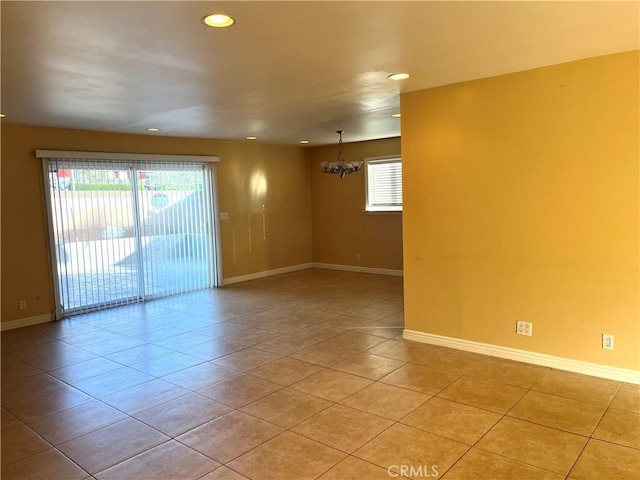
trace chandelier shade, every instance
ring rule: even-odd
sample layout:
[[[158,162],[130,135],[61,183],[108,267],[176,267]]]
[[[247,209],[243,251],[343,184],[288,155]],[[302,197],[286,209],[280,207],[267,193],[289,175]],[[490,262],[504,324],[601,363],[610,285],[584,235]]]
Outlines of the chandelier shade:
[[[343,150],[342,129],[335,132],[339,134],[339,151],[337,160],[334,162],[323,162],[320,164],[322,173],[325,173],[338,175],[341,179],[345,176],[360,171],[363,165],[364,161],[348,162],[344,161],[342,157]]]

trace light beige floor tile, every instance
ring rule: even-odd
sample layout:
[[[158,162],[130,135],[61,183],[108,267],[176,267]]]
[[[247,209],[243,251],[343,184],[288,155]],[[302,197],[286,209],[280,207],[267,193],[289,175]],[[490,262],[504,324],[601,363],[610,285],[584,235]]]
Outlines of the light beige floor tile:
[[[388,480],[393,477],[389,475],[389,471],[373,464],[352,456],[349,456],[320,477],[319,480]]]
[[[474,444],[501,418],[499,414],[435,397],[430,400],[405,417],[401,422],[410,426],[431,432],[456,441],[470,445]]]
[[[565,476],[512,460],[475,448],[473,448],[462,457],[446,474],[446,480],[476,480],[480,478],[486,479],[497,480],[563,480]]]
[[[28,426],[53,445],[58,445],[62,443],[120,421],[127,418],[126,414],[98,400],[93,399],[74,407],[32,422]]]
[[[322,370],[321,366],[295,359],[284,357],[250,371],[251,374],[278,384],[287,386],[292,384]]]
[[[452,383],[462,375],[462,372],[450,370],[440,370],[413,364],[408,364],[380,379],[381,382],[416,391],[427,394],[436,394]]]
[[[186,395],[189,391],[171,383],[158,379],[153,380],[101,398],[106,403],[130,415],[133,415],[142,411],[182,396]]]
[[[41,374],[42,371],[22,360],[16,359],[16,361],[9,365],[1,364],[1,372],[0,379],[2,384],[9,383],[25,378],[36,375]]]
[[[550,370],[531,388],[533,390],[557,396],[569,398],[589,403],[594,403],[600,405],[608,405],[620,386],[620,382],[575,373],[556,370]]]
[[[365,412],[341,405],[336,405],[325,410],[295,427],[293,431],[307,437],[345,452],[351,453],[392,425],[392,421]]]
[[[481,378],[522,388],[530,388],[544,376],[549,370],[548,368],[529,364],[496,358],[493,357],[468,371],[469,376]]]
[[[329,369],[325,369],[292,385],[292,388],[330,401],[337,402],[373,383],[372,381],[360,377]]]
[[[537,392],[530,391],[508,412],[509,416],[574,433],[588,436],[592,434],[607,407]]]
[[[288,355],[290,354],[318,343],[318,341],[304,336],[300,336],[297,331],[295,334],[286,335],[282,337],[278,337],[259,344],[254,345],[254,348],[267,351],[279,355]]]
[[[80,480],[88,478],[88,473],[83,470],[58,451],[55,449],[51,448],[44,451],[14,463],[2,467],[2,479],[7,480]]]
[[[24,425],[20,425],[15,427],[2,430],[0,443],[2,448],[1,462],[3,466],[7,464],[12,463],[40,452],[51,448],[51,445],[44,440],[28,427]]]
[[[213,363],[229,368],[245,372],[274,361],[282,357],[278,355],[253,348],[247,348],[247,349],[236,352],[226,356],[215,359]]]
[[[229,412],[231,408],[213,400],[194,393],[186,395],[135,414],[137,419],[171,437],[175,437],[181,434],[193,429]]]
[[[522,398],[527,391],[524,389],[477,378],[468,376],[464,376],[457,380],[444,390],[437,395],[439,397],[451,400],[484,409],[503,414],[507,412],[516,402]]]
[[[376,415],[393,420],[399,420],[422,404],[430,398],[428,395],[382,383],[376,382],[367,387],[340,401],[340,403]]]
[[[443,348],[442,347],[401,340],[390,340],[380,344],[368,350],[367,353],[383,356],[397,360],[408,362],[427,352],[435,352]]]
[[[46,393],[55,389],[66,386],[63,382],[45,373],[35,375],[23,378],[13,382],[7,383],[2,385],[2,405],[9,403],[36,395]]]
[[[122,365],[130,366],[143,363],[153,359],[169,355],[175,352],[173,350],[153,344],[142,344],[111,354],[105,355],[105,357]]]
[[[290,428],[305,420],[323,410],[333,405],[332,403],[317,397],[303,393],[293,389],[284,389],[266,396],[242,408],[241,411],[270,422],[276,425],[286,429]]]
[[[345,332],[344,330],[337,328],[327,327],[323,325],[317,325],[315,326],[306,328],[296,332],[296,336],[297,335],[306,339],[312,340],[315,342],[321,342],[328,339],[332,338]]]
[[[335,328],[340,328],[345,330],[358,329],[369,325],[375,321],[374,319],[369,319],[360,317],[350,316],[347,314],[345,315],[339,315],[331,318],[324,322],[324,325]]]
[[[136,420],[130,418],[121,421],[61,444],[56,447],[77,464],[89,473],[94,474],[106,469],[168,440],[168,437]]]
[[[9,412],[2,407],[1,410],[0,428],[3,430],[11,428],[22,425],[22,422]]]
[[[347,315],[365,319],[369,320],[373,320],[377,321],[390,315],[390,313],[388,309],[377,308],[373,307],[360,307],[350,311]]]
[[[587,442],[587,437],[582,436],[507,417],[503,417],[476,445],[480,449],[518,461],[564,475],[568,475],[569,471]]]
[[[122,367],[121,364],[103,357],[97,358],[59,369],[50,371],[49,374],[63,381],[72,385],[76,382],[88,379],[98,375],[112,371]]]
[[[99,398],[131,387],[140,384],[153,380],[155,377],[129,367],[123,367],[118,369],[84,380],[75,383],[75,387],[88,394]]]
[[[75,406],[91,400],[90,396],[70,386],[64,385],[64,386],[51,390],[46,393],[41,394],[4,404],[4,407],[11,413],[23,422],[28,423]]]
[[[638,449],[640,449],[640,415],[630,412],[609,408],[601,420],[592,436],[598,439]]]
[[[183,388],[194,391],[201,389],[232,377],[239,373],[235,370],[211,363],[205,362],[163,377],[162,380],[178,385]]]
[[[210,361],[242,350],[248,347],[239,343],[226,340],[223,338],[218,338],[189,348],[188,353],[190,356],[198,358],[205,361]]]
[[[156,480],[186,480],[197,479],[219,467],[218,463],[178,442],[172,440],[155,447],[97,474],[96,479],[101,480],[119,480],[123,479]]]
[[[426,351],[417,355],[412,359],[412,363],[416,363],[421,365],[439,369],[467,370],[480,365],[491,357],[475,353],[452,349],[443,347],[437,350],[432,350]]]
[[[401,337],[404,327],[404,322],[402,319],[399,323],[391,325],[384,318],[383,320],[374,322],[358,329],[358,332],[377,336],[387,340],[397,337],[399,334]]]
[[[238,411],[232,411],[214,420],[192,430],[176,438],[180,442],[221,463],[228,463],[233,459],[249,451],[282,432],[282,429],[272,424]]]
[[[250,478],[269,480],[294,479],[298,480],[313,479],[328,470],[344,458],[346,454],[290,432],[285,432],[269,441],[231,462],[229,467],[240,472]]]
[[[159,377],[171,374],[199,364],[204,360],[178,352],[169,355],[163,356],[134,365],[131,367],[155,377]]]
[[[325,346],[322,342],[289,355],[289,357],[308,362],[320,365],[325,367],[329,367],[339,362],[360,353],[358,351],[347,349],[337,346]]]
[[[614,397],[610,405],[611,407],[640,414],[640,385],[622,384],[620,388]]]
[[[259,329],[260,328],[252,328],[248,330],[222,337],[223,340],[243,345],[249,347],[278,337],[282,335],[282,333]],[[241,323],[238,319],[235,323]]]
[[[469,447],[465,445],[422,430],[399,424],[396,424],[355,452],[354,456],[375,464],[385,469],[389,469],[396,474],[402,466],[412,467],[421,474],[415,478],[424,477],[426,472],[433,472],[433,466],[440,476],[449,469],[451,465],[463,455]]]
[[[638,480],[640,472],[640,451],[638,450],[593,439],[588,442],[588,443],[571,472],[570,476],[578,480],[593,480],[612,479],[619,480]]]
[[[248,480],[246,477],[230,469],[225,466],[223,466],[204,476],[199,480]]]
[[[280,385],[248,374],[240,374],[232,378],[205,388],[198,391],[198,393],[234,408],[239,408],[284,387]]]
[[[386,340],[378,336],[370,335],[352,330],[339,335],[323,342],[324,346],[338,347],[358,351],[362,351],[375,346],[385,341]]]
[[[403,366],[404,362],[399,361],[380,356],[362,353],[335,364],[332,368],[347,373],[375,380],[377,380]]]

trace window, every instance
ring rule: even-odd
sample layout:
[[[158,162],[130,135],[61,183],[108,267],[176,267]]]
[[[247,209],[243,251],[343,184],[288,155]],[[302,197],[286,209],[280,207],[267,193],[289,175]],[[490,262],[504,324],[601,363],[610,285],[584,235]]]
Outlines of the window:
[[[366,206],[365,210],[369,212],[402,212],[402,165],[401,158],[397,156],[391,157],[381,157],[365,159],[366,197]]]

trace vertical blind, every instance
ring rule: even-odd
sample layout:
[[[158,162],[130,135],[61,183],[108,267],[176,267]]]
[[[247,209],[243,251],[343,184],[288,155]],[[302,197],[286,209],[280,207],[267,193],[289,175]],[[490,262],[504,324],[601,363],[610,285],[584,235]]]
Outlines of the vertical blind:
[[[58,317],[216,286],[212,169],[210,164],[198,162],[169,162],[48,158],[44,160],[45,183],[48,188],[48,203],[52,263],[55,276]]]
[[[366,161],[367,195],[366,209],[369,211],[402,211],[402,164],[400,158],[385,158],[387,159],[369,160]]]

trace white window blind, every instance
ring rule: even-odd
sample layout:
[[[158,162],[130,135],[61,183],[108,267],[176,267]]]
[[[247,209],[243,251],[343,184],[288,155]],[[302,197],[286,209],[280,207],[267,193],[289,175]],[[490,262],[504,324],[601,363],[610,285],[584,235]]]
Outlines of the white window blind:
[[[212,162],[160,161],[91,160],[63,158],[44,158],[44,165],[53,265],[56,278],[57,318],[88,311],[216,286],[214,222],[214,203],[215,193]]]
[[[387,157],[383,158],[373,158],[365,160],[366,170],[366,211],[374,212],[397,211],[402,211],[402,163],[400,157]]]

